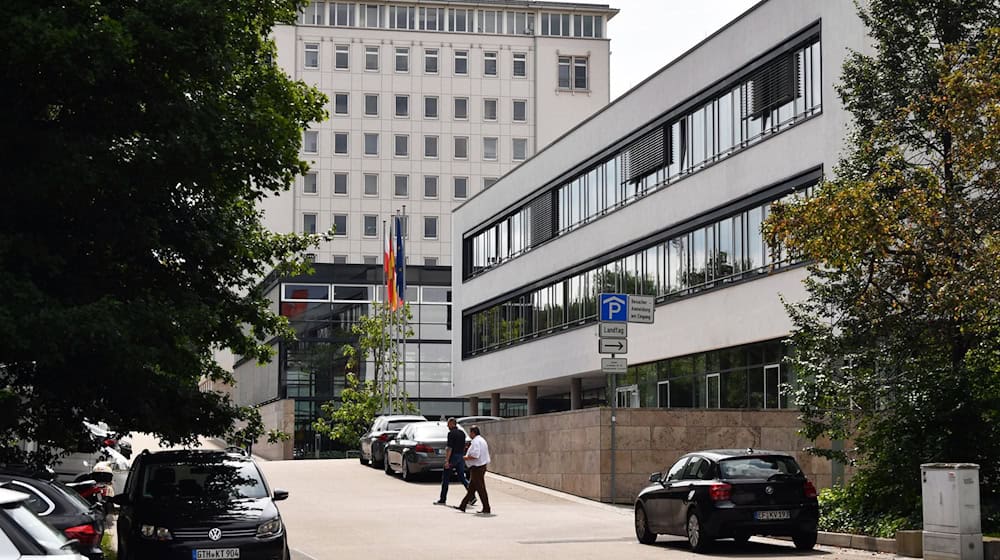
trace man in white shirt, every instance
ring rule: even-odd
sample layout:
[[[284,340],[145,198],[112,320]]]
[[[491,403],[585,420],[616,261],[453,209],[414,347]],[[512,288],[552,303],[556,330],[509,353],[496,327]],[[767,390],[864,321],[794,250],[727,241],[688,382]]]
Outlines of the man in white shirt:
[[[490,459],[488,444],[482,435],[478,426],[473,425],[468,431],[473,438],[464,458],[470,474],[470,481],[466,495],[459,506],[454,506],[463,513],[467,506],[477,493],[483,506],[481,514],[491,514],[491,508],[485,485],[485,475]]]

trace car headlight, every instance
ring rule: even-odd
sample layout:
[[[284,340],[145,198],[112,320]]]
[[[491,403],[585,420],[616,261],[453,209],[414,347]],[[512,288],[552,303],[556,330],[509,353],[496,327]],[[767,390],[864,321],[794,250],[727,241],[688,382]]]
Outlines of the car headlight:
[[[259,538],[264,538],[276,536],[280,534],[282,530],[282,525],[280,517],[276,517],[259,525],[256,536]]]
[[[262,538],[273,537],[281,534],[281,517],[275,517],[275,518],[264,522],[257,526],[257,538]]]
[[[162,541],[172,540],[172,536],[168,528],[144,524],[140,528],[140,533],[143,538]]]

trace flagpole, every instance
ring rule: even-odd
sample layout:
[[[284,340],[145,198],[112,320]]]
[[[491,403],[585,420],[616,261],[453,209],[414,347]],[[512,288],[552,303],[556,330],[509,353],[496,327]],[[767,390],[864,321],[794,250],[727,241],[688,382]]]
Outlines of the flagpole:
[[[405,407],[408,403],[408,394],[406,391],[407,375],[406,366],[406,316],[404,307],[401,319],[402,346],[403,352],[402,358],[403,372],[403,401]],[[407,301],[405,296],[406,284],[406,276],[405,243],[401,270],[402,278],[400,299],[405,305]],[[402,219],[401,223],[406,224],[404,228],[402,238],[405,238],[409,228],[408,227],[406,212],[406,204],[402,205]]]
[[[389,241],[390,237],[388,221],[383,219],[383,276],[384,278],[383,307],[387,304],[388,300],[390,276],[388,272],[389,250]],[[392,412],[391,396],[385,393],[384,372],[382,372],[382,376],[376,376],[375,383],[381,397],[380,407],[389,406],[389,412]],[[377,315],[381,317],[381,324],[383,329],[387,328],[388,312],[387,308],[376,310]],[[375,364],[377,371],[382,371],[387,356],[380,356],[380,363]],[[390,351],[387,347],[386,352]]]

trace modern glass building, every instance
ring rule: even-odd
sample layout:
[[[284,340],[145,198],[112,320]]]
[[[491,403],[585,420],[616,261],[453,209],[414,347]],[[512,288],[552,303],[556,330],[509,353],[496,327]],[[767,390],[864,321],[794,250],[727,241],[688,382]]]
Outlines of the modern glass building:
[[[850,121],[834,91],[840,68],[850,49],[865,51],[869,42],[853,3],[812,0],[769,0],[758,4],[502,178],[495,189],[481,193],[453,212],[455,308],[460,324],[452,351],[457,394],[493,400],[515,397],[527,398],[528,414],[615,402],[625,407],[765,409],[790,407],[787,391],[794,379],[782,359],[790,350],[783,342],[792,327],[782,302],[803,297],[804,264],[766,243],[760,228],[775,200],[807,196],[836,162]],[[635,294],[654,298],[654,324],[628,324],[627,373],[613,380],[602,372],[597,324],[599,293]]]

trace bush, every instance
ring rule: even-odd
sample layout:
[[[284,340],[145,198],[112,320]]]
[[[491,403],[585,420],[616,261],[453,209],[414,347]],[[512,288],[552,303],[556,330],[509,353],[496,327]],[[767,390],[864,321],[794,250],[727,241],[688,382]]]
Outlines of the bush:
[[[863,494],[857,485],[824,489],[819,494],[819,507],[820,513],[819,530],[833,532],[859,534],[879,537],[892,538],[898,530],[919,529],[921,525],[920,519],[896,514],[875,512],[863,502]]]

